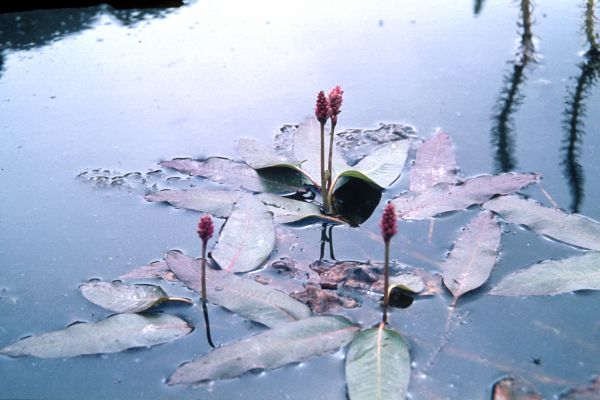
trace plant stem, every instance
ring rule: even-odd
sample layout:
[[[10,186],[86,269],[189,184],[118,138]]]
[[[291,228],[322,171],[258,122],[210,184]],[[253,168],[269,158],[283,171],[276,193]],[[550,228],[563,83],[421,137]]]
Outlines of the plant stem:
[[[320,125],[321,144],[320,149],[321,183],[321,193],[323,201],[324,213],[329,214],[330,212],[330,208],[327,193],[328,193],[327,186],[327,171],[325,168],[325,122],[321,122]]]
[[[205,304],[207,300],[206,277],[206,250],[207,240],[203,240],[202,243],[202,247],[201,270],[201,295],[203,304]]]
[[[385,248],[384,271],[384,293],[383,316],[383,324],[387,324],[387,311],[389,299],[389,262],[390,244],[390,240],[385,240]]]
[[[330,192],[333,188],[331,187],[332,183],[333,168],[332,163],[333,154],[334,140],[334,133],[336,125],[332,120],[331,124],[330,139],[329,145],[328,162],[328,170],[329,172],[327,182],[327,203],[331,206],[329,203],[330,196]],[[329,210],[328,214],[332,211]]]

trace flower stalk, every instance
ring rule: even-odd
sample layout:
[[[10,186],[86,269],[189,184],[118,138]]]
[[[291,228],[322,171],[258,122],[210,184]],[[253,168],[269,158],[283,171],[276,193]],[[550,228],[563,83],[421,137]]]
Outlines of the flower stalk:
[[[206,277],[206,252],[207,244],[208,240],[212,237],[214,230],[214,226],[210,215],[203,215],[198,224],[197,232],[202,242],[201,274],[201,296],[203,304],[205,304],[207,300]]]
[[[389,265],[390,245],[391,238],[397,233],[396,211],[392,202],[388,202],[383,212],[380,224],[381,231],[385,246],[384,271],[384,287],[383,316],[382,320],[383,324],[387,324],[387,312],[389,301],[389,281],[390,269]]]

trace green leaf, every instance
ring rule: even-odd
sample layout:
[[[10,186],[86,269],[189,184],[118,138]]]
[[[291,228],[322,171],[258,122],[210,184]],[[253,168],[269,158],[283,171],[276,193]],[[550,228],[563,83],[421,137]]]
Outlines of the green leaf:
[[[231,187],[237,187],[256,192],[291,193],[298,191],[303,190],[302,179],[300,175],[295,171],[283,169],[270,169],[261,171],[257,171],[245,164],[232,161],[228,159],[216,157],[211,157],[203,161],[188,159],[176,159],[160,162],[161,167],[171,168],[190,175],[204,177],[215,183],[224,184]]]
[[[484,175],[468,179],[457,185],[442,183],[438,184],[433,187],[422,192],[407,192],[392,200],[400,217],[404,219],[416,220],[429,218],[441,213],[453,211],[463,210],[472,205],[484,203],[496,194],[510,194],[540,180],[540,176],[536,174],[527,174],[509,173],[495,176]]]
[[[274,369],[295,362],[300,362],[309,358],[333,352],[350,342],[358,330],[349,320],[338,316],[317,316],[281,325],[251,337],[237,341],[216,349],[209,353],[193,361],[180,366],[168,380],[168,385],[183,384],[189,384],[219,379],[227,379],[239,376],[249,371]]]
[[[275,247],[275,235],[273,221],[273,216],[263,204],[252,196],[244,197],[239,199],[220,233],[217,241],[212,252],[212,257],[222,269],[231,272],[248,272],[261,266],[269,257]]]
[[[583,255],[566,258],[561,260],[545,261],[536,264],[526,269],[512,273],[499,282],[491,291],[491,295],[508,296],[553,295],[581,290],[600,290],[600,252],[591,252]]]
[[[246,138],[241,138],[238,142],[238,150],[243,161],[253,169],[261,169],[275,167],[289,168],[297,171],[302,172],[297,164],[283,156],[276,153],[268,146],[254,139]]]
[[[160,303],[168,301],[179,301],[191,304],[190,299],[172,298],[159,286],[143,284],[127,284],[119,282],[104,282],[98,281],[81,284],[79,288],[82,294],[86,299],[95,304],[106,309],[119,313],[138,313]]]
[[[263,203],[274,216],[274,221],[277,223],[290,223],[299,221],[310,218],[315,218],[324,220],[335,223],[342,224],[343,222],[339,219],[321,214],[319,206],[315,204],[283,197],[266,193],[261,193],[254,196]]]
[[[145,199],[150,202],[167,202],[177,208],[184,208],[211,214],[220,218],[226,218],[231,214],[234,205],[241,197],[250,196],[249,194],[243,192],[235,191],[196,189],[184,189],[182,190],[164,190],[146,195]]]
[[[136,347],[146,347],[168,342],[181,338],[191,332],[192,328],[183,320],[175,316],[165,314],[151,315],[129,314],[117,314],[99,322],[74,324],[63,330],[51,332],[29,337],[1,349],[0,353],[11,357],[32,356],[43,358],[59,358],[102,353],[113,353]]]
[[[349,348],[346,358],[346,364],[345,368],[348,393],[350,400],[374,400],[405,399],[410,378],[411,366],[408,346],[400,334],[392,329],[386,329],[381,323],[379,327],[365,330],[356,335]]]
[[[207,296],[209,301],[225,308],[243,317],[270,327],[278,326],[284,323],[309,317],[311,313],[307,306],[293,299],[286,294],[269,286],[263,285],[255,281],[220,270],[207,267]],[[166,261],[170,270],[190,289],[200,292],[200,269],[198,261],[177,251],[172,251],[167,254]]]
[[[425,191],[439,183],[444,183],[453,184],[457,182],[457,175],[456,177],[457,165],[453,147],[450,138],[446,132],[440,130],[433,136],[424,142],[417,151],[415,162],[410,171],[410,191],[417,192]]]
[[[568,214],[558,209],[546,207],[532,200],[527,200],[514,196],[502,196],[486,202],[483,207],[496,213],[502,218],[511,223],[524,225],[536,232],[560,241],[580,247],[595,250],[600,250],[600,223],[586,217],[575,214]]]
[[[460,235],[448,257],[443,265],[443,283],[452,293],[455,299],[467,292],[478,288],[487,281],[496,262],[501,234],[500,226],[491,212],[482,212],[471,221]]]

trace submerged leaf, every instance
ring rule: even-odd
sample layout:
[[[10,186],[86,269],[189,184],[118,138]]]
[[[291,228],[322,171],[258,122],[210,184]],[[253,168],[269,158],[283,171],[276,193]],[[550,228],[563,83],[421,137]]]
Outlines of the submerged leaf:
[[[254,196],[263,203],[274,216],[274,221],[277,223],[291,223],[310,218],[316,218],[339,224],[343,223],[342,221],[332,217],[321,214],[319,206],[315,204],[283,197],[272,194],[262,193]]]
[[[150,202],[168,202],[173,206],[177,208],[184,208],[211,214],[220,218],[226,218],[231,214],[234,203],[238,201],[241,197],[251,196],[245,192],[234,191],[196,189],[185,189],[183,190],[164,190],[146,195],[145,199]]]
[[[436,134],[424,142],[417,151],[415,162],[410,171],[410,191],[417,192],[426,190],[434,186],[439,183],[444,183],[453,184],[457,182],[457,175],[456,177],[457,166],[453,147],[450,138],[446,132],[439,130]]]
[[[277,368],[290,363],[299,362],[309,358],[333,352],[351,341],[358,329],[347,319],[337,316],[318,316],[284,324],[251,337],[231,343],[216,349],[206,355],[179,367],[168,381],[168,385],[183,384],[189,384],[212,380],[233,378],[253,370],[264,370]]]
[[[550,237],[560,241],[584,248],[596,250],[600,250],[600,223],[586,217],[575,214],[568,214],[558,209],[546,207],[532,200],[526,200],[516,196],[501,196],[485,203],[483,207],[496,213],[502,218],[512,223],[524,225],[536,232]]]
[[[138,313],[160,303],[173,300],[191,303],[190,300],[178,298],[170,298],[166,292],[159,286],[144,284],[128,284],[117,282],[90,282],[82,284],[79,288],[82,294],[86,299],[95,304],[106,309],[119,313]]]
[[[596,376],[591,383],[591,384],[578,387],[570,390],[559,397],[559,400],[596,400],[600,399],[600,377]]]
[[[347,387],[350,400],[397,399],[405,399],[410,378],[411,366],[408,346],[400,334],[394,330],[385,328],[382,323],[378,327],[365,330],[356,335],[349,348],[345,365]]]
[[[443,283],[452,293],[455,299],[467,292],[476,289],[486,282],[496,261],[500,241],[501,231],[498,223],[491,212],[487,211],[481,213],[470,222],[455,243],[453,248],[443,266]]]
[[[119,352],[131,348],[151,346],[176,340],[190,333],[192,329],[185,321],[175,316],[166,314],[150,315],[128,314],[117,314],[99,322],[91,323],[78,323],[63,330],[51,332],[26,338],[6,347],[0,349],[0,353],[13,357],[24,356],[33,356],[43,358],[56,358],[71,357],[82,355]]]
[[[489,294],[504,296],[552,295],[581,290],[600,290],[600,252],[591,252],[586,254],[553,261],[545,261],[535,264],[529,268],[512,273],[499,282]]]
[[[161,167],[171,168],[190,175],[204,177],[215,183],[224,184],[233,187],[237,187],[256,192],[290,193],[303,189],[301,177],[295,172],[283,169],[279,170],[267,170],[258,172],[244,163],[235,162],[228,159],[216,157],[211,157],[203,161],[188,159],[176,159],[160,162]]]
[[[462,210],[474,204],[481,204],[498,194],[510,194],[540,180],[540,176],[536,174],[527,174],[509,173],[495,176],[486,175],[468,179],[458,185],[454,185],[443,183],[438,184],[431,188],[419,193],[407,192],[392,200],[400,217],[406,219],[411,219],[415,220],[429,218],[441,213]]]
[[[288,322],[309,317],[311,313],[308,307],[280,291],[243,277],[220,270],[216,270],[212,268],[207,268],[207,296],[209,301],[225,308],[247,319],[272,327]],[[200,292],[200,267],[196,260],[177,251],[171,251],[167,254],[166,261],[170,269],[188,288]]]
[[[245,272],[253,270],[261,266],[269,257],[275,247],[275,235],[273,221],[273,216],[268,210],[265,205],[253,197],[242,197],[235,205],[221,232],[212,252],[212,257],[219,265],[223,269],[229,272]]]
[[[531,383],[511,377],[507,377],[502,379],[494,384],[493,389],[493,396],[492,400],[543,400],[542,396],[537,391]]]

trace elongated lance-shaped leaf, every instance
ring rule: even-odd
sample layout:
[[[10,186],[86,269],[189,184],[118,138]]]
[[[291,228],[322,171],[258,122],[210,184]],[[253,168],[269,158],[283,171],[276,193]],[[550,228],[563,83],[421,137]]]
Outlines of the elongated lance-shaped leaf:
[[[203,161],[188,159],[174,159],[160,162],[161,167],[171,168],[190,175],[203,177],[208,179],[213,182],[226,185],[232,187],[241,188],[256,192],[292,193],[303,189],[301,176],[296,172],[284,169],[271,169],[260,171],[256,171],[248,165],[223,158],[215,157],[211,157]]]
[[[201,189],[184,189],[182,190],[164,190],[146,195],[145,199],[150,202],[167,202],[177,208],[184,208],[211,214],[216,217],[225,218],[231,214],[234,204],[242,197],[251,195],[247,193],[236,191],[213,190]]]
[[[16,357],[23,356],[33,356],[43,358],[59,358],[83,355],[120,352],[127,349],[139,347],[146,347],[168,342],[181,338],[191,332],[192,328],[184,321],[176,316],[165,314],[151,315],[129,314],[117,314],[99,322],[74,324],[63,330],[51,332],[25,338],[13,344],[0,349],[0,354]]]
[[[119,282],[109,282],[95,281],[82,284],[79,288],[83,296],[92,303],[109,310],[120,313],[138,313],[160,303],[168,301],[179,301],[191,303],[190,299],[176,298],[171,298],[160,286],[144,284],[127,284]]]
[[[303,360],[335,351],[350,342],[358,330],[349,320],[338,316],[317,316],[281,325],[277,327],[248,338],[225,345],[191,362],[184,364],[178,368],[168,381],[168,385],[183,384],[189,384],[212,380],[233,378],[250,371],[261,369],[272,369]]]
[[[496,213],[502,218],[511,223],[524,225],[536,232],[560,241],[580,247],[595,250],[600,250],[600,223],[589,218],[576,214],[568,214],[558,209],[546,207],[532,200],[526,200],[516,196],[501,196],[485,203],[483,207]]]
[[[328,216],[321,214],[319,206],[315,204],[283,197],[267,193],[261,193],[254,196],[263,203],[274,216],[274,221],[277,223],[291,223],[300,221],[306,219],[313,218],[320,219],[339,224],[344,222],[334,217]]]
[[[415,162],[410,171],[410,183],[409,187],[411,191],[418,192],[426,190],[434,186],[439,183],[444,183],[453,184],[457,182],[457,178],[456,174],[457,168],[456,160],[454,150],[450,138],[446,132],[439,130],[436,134],[424,142],[417,151]]]
[[[443,283],[452,293],[455,299],[467,292],[476,289],[485,283],[489,277],[496,260],[500,243],[501,232],[500,227],[493,214],[487,211],[479,214],[468,224],[455,243],[453,248],[443,266]]]
[[[382,323],[378,327],[365,330],[356,335],[349,348],[345,366],[347,387],[350,400],[378,400],[405,399],[410,378],[411,366],[408,346],[400,334],[394,330],[385,328]]]
[[[207,268],[207,296],[209,301],[225,308],[243,317],[269,327],[273,327],[284,323],[309,317],[311,313],[307,306],[293,299],[285,293],[268,286],[263,285],[252,280],[229,273],[225,271]],[[196,260],[177,251],[172,251],[167,254],[166,261],[171,271],[190,289],[200,292],[200,267]]]
[[[441,213],[462,210],[472,205],[484,203],[497,194],[509,194],[519,190],[531,184],[539,181],[540,177],[536,174],[527,174],[510,173],[494,176],[486,175],[468,179],[457,185],[442,183],[438,184],[433,187],[422,192],[407,192],[392,200],[400,217],[406,219],[418,220],[432,217]]]
[[[493,295],[508,296],[553,295],[581,290],[600,290],[600,252],[591,252],[583,255],[566,258],[561,260],[545,261],[534,265],[526,269],[515,272],[502,279],[489,293]]]
[[[261,202],[251,196],[241,198],[235,205],[221,232],[212,252],[212,257],[222,269],[231,272],[248,272],[261,266],[269,257],[275,247],[275,235],[273,221],[273,216]]]

